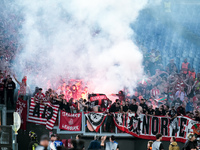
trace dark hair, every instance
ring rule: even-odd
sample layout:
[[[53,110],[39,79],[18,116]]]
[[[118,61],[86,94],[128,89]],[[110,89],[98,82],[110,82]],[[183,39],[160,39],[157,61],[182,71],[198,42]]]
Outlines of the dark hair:
[[[132,100],[136,102],[136,99],[135,98]]]
[[[99,140],[99,136],[97,135],[94,136],[96,140]]]
[[[75,139],[71,140],[71,143],[73,146],[74,147],[73,150],[83,150],[84,148],[84,141],[82,140],[73,140]]]
[[[162,137],[162,134],[158,133],[156,135],[156,139],[160,139],[158,138]]]
[[[172,137],[173,141],[176,141],[176,138],[174,137]]]
[[[121,89],[118,93],[123,95],[124,94],[122,90]]]
[[[82,135],[78,134],[77,136],[80,140],[82,137]]]
[[[148,141],[148,143],[150,146],[151,147],[152,147],[153,141]]]
[[[113,134],[111,137],[112,142],[113,141],[115,140],[115,136]]]
[[[55,134],[51,134],[51,137],[56,137],[56,135]]]

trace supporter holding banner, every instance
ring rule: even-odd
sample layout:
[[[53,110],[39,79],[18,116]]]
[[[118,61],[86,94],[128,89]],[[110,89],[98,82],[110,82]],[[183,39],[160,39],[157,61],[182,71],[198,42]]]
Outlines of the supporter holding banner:
[[[64,130],[71,131],[81,131],[82,119],[82,113],[74,113],[76,114],[68,113],[66,112],[61,110],[60,113],[60,119],[59,128]]]
[[[97,107],[100,107],[101,105],[102,111],[105,111],[108,105],[108,102],[109,100],[105,94],[89,94],[88,97],[89,101],[90,99],[91,106],[93,109],[93,111],[97,111],[99,110],[95,108]]]
[[[28,122],[30,122],[32,123],[46,125],[46,128],[50,130],[52,130],[55,122],[57,118],[58,113],[59,105],[54,105],[49,102],[39,103],[35,103],[34,98],[31,98],[31,101],[29,111]]]
[[[20,98],[19,97],[16,103],[16,113],[17,111],[21,118],[21,128],[22,130],[26,130],[26,126],[27,116],[27,101],[25,101]]]

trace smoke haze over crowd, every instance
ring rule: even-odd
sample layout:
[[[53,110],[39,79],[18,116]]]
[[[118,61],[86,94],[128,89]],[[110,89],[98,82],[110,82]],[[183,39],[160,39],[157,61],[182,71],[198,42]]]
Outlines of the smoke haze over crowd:
[[[22,71],[28,78],[28,82],[45,88],[49,79],[54,86],[58,81],[60,77],[61,77],[67,80],[72,78],[83,79],[87,84],[89,90],[94,92],[111,93],[116,92],[126,86],[132,89],[136,86],[137,80],[141,77],[143,72],[142,65],[143,58],[142,54],[134,43],[134,31],[130,28],[130,24],[136,20],[139,13],[147,4],[147,0],[119,0],[115,1],[111,0],[107,1],[95,0],[86,2],[78,0],[68,1],[59,0],[55,1],[51,0],[47,1],[30,1],[32,0],[22,1],[18,0],[17,7],[21,10],[24,20],[20,31],[23,36],[20,40],[23,46],[23,50],[17,56],[15,60],[15,71]]]

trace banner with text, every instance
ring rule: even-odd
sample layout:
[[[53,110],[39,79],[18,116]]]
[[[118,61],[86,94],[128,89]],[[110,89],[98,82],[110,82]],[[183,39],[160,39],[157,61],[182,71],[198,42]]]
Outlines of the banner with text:
[[[195,121],[185,116],[179,116],[176,118],[172,120],[170,120],[170,118],[163,116],[147,116],[143,114],[142,113],[139,117],[133,113],[124,114],[120,113],[116,113],[113,118],[114,122],[118,129],[139,138],[152,140],[156,140],[155,135],[160,132],[163,136],[162,140],[167,141],[169,141],[172,136],[176,136],[176,141],[181,142],[185,142],[188,133],[192,132],[200,134],[200,131],[199,124]]]
[[[89,94],[88,96],[88,100],[89,98],[92,106],[97,106],[97,105],[105,107],[107,107],[108,103],[109,100],[105,94],[96,94],[92,93],[94,94]]]
[[[76,114],[68,113],[66,112],[61,110],[60,113],[60,119],[59,128],[64,130],[71,131],[81,131],[82,119],[82,113],[74,113]]]
[[[32,123],[46,125],[46,128],[50,130],[54,129],[53,128],[58,115],[58,113],[59,105],[54,105],[49,102],[45,102],[44,104],[36,103],[35,103],[33,98],[31,98],[31,102],[30,104],[28,120],[27,121]]]
[[[18,98],[17,102],[16,103],[16,113],[17,111],[21,118],[21,128],[22,130],[26,130],[26,126],[27,116],[27,101],[21,100],[23,99]]]

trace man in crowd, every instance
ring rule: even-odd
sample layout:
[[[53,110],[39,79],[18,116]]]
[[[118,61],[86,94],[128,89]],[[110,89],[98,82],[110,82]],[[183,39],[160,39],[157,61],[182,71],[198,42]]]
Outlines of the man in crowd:
[[[156,140],[152,145],[152,150],[164,150],[164,148],[162,142],[161,143],[162,138],[162,134],[157,133],[156,136]]]
[[[109,115],[107,117],[106,127],[106,131],[108,132],[112,130],[114,130],[114,124],[113,117],[112,113],[119,112],[120,112],[121,106],[120,108],[120,103],[119,99],[116,99],[116,100],[111,106],[109,110]]]
[[[79,139],[80,140],[74,139],[76,140],[72,140],[71,143],[72,148],[69,149],[72,150],[85,150],[85,146],[84,148],[85,142],[84,141]],[[63,150],[63,149],[62,148],[62,150]]]
[[[29,132],[29,136],[31,140],[30,144],[29,142],[28,150],[35,150],[36,148],[39,144],[37,140],[37,134],[35,132],[31,131]]]
[[[12,108],[13,106],[14,108],[14,91],[16,87],[16,84],[13,82],[11,76],[6,82],[5,84],[7,96],[7,101],[10,100]]]
[[[42,135],[40,139],[40,145],[36,147],[36,150],[50,150],[48,149],[49,143],[49,137],[46,135]]]
[[[115,99],[117,100],[111,105],[110,112],[120,112],[121,106],[120,108],[120,103],[119,99]]]
[[[136,104],[136,99],[132,99],[131,103],[129,107],[129,112],[133,113],[137,113],[138,107]]]
[[[172,106],[176,107],[174,108],[176,109],[182,104],[182,100],[181,102],[180,98],[178,98],[172,102]]]
[[[84,147],[85,144],[83,140],[82,141],[82,137],[79,133],[76,137],[76,142],[77,140],[78,145],[81,145],[79,146],[81,149],[85,149],[85,145]]]
[[[63,144],[61,141],[59,136],[57,135],[56,134],[56,138],[54,142],[54,146],[55,146],[57,150],[60,148],[62,148]]]
[[[155,114],[155,110],[154,110],[152,105],[151,104],[148,108],[147,115],[152,116],[156,115]]]
[[[155,115],[158,116],[165,116],[166,114],[164,108],[164,106],[162,105],[160,105],[159,108],[158,107],[155,111]]]
[[[175,134],[178,130],[178,124],[177,115],[177,111],[175,110],[175,106],[172,106],[171,111],[170,109],[168,116],[169,114],[170,120],[170,125],[172,128],[174,133],[175,131]]]
[[[113,135],[109,138],[109,142],[106,143],[106,146],[105,144],[106,136],[102,137],[101,140],[101,146],[106,148],[104,149],[107,150],[119,150],[119,146],[117,142],[115,140],[115,136]]]
[[[177,115],[180,116],[185,116],[186,115],[185,104],[186,103],[182,103],[177,109]]]
[[[161,94],[159,88],[158,90],[157,85],[154,85],[153,89],[152,89],[150,94],[151,94],[152,99],[158,99],[160,95]]]
[[[145,103],[145,99],[142,98],[140,102],[140,106],[142,107],[144,115],[146,112],[147,110],[148,112],[148,107]]]
[[[196,146],[195,142],[196,138],[194,134],[193,133],[189,133],[187,137],[188,139],[188,140],[185,144],[183,148],[183,150],[198,150],[198,148]]]
[[[191,98],[187,101],[186,108],[186,112],[193,112],[194,108],[193,103],[193,98]]]
[[[168,70],[166,71],[170,74],[174,72],[174,70],[177,70],[176,64],[174,63],[174,59],[171,59],[169,64],[167,66]]]
[[[55,134],[51,134],[51,137],[49,143],[49,148],[52,150],[56,150],[56,147],[54,143],[57,139]]]
[[[65,98],[64,100],[64,95],[61,96],[60,109],[66,112],[71,113],[70,106],[70,105],[66,100]]]
[[[187,58],[185,58],[184,61],[181,66],[181,71],[184,72],[182,73],[186,75],[186,73],[187,75],[190,68],[190,65],[188,61],[187,63]]]
[[[125,95],[123,91],[122,90],[117,93],[119,94],[110,94],[113,96],[118,96],[118,98],[120,102],[125,100]]]
[[[35,104],[39,104],[42,103],[40,104],[44,103],[45,97],[45,96],[42,92],[42,88],[39,88],[39,89],[38,93],[35,94],[34,99]]]
[[[175,95],[176,99],[178,98],[182,101],[184,101],[185,97],[187,96],[185,90],[184,92],[184,88],[182,86],[181,89],[177,91]]]
[[[95,139],[91,141],[89,146],[88,149],[89,150],[100,150],[101,148],[101,144],[99,140],[99,136],[95,135],[94,138]]]

